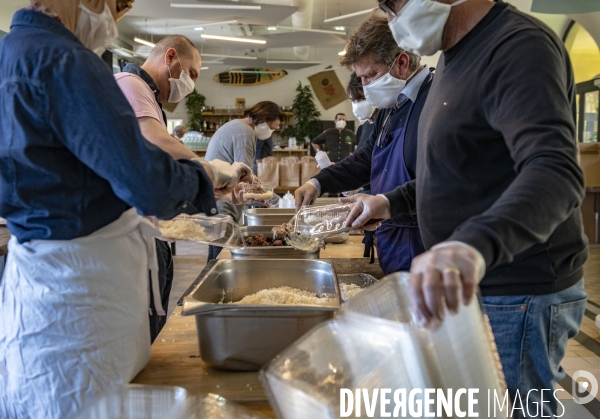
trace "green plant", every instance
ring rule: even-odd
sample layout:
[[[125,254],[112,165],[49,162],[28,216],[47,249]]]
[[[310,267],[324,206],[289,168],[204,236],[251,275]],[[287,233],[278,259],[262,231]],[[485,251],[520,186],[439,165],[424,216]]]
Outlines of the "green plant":
[[[195,90],[189,94],[186,99],[186,104],[188,120],[187,127],[186,125],[188,131],[202,131],[203,118],[202,113],[202,109],[205,105],[206,97]]]
[[[281,133],[283,137],[296,137],[298,143],[303,143],[306,137],[312,139],[321,133],[320,119],[321,114],[316,105],[314,99],[311,89],[309,85],[303,86],[300,81],[296,89],[297,94],[293,102],[293,113],[295,121],[295,125],[289,125]]]

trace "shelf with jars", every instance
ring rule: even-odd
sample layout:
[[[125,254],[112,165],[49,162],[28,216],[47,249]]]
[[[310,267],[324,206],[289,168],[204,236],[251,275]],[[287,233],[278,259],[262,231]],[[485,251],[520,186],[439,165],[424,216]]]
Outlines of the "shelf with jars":
[[[202,131],[205,135],[210,136],[226,123],[235,119],[239,119],[243,118],[243,108],[232,106],[226,107],[204,107],[202,114],[204,122],[203,121]],[[282,111],[287,117],[287,121],[279,126],[275,131],[277,133],[281,132],[288,126],[294,124],[294,119],[292,111]]]

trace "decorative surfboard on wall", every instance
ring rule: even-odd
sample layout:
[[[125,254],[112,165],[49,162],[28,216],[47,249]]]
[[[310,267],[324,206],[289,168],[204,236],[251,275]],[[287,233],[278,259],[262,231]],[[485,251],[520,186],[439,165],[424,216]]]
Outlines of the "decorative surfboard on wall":
[[[287,71],[281,69],[250,67],[246,67],[242,68],[236,68],[218,74],[213,77],[215,82],[227,85],[244,86],[250,86],[267,84],[281,79],[287,75]]]

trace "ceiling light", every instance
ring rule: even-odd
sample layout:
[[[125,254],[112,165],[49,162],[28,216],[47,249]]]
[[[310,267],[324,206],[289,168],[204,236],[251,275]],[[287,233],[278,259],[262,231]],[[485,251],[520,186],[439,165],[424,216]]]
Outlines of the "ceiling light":
[[[344,15],[326,19],[323,21],[326,23],[335,21],[349,18],[359,16],[366,14],[371,13],[373,9],[368,9],[362,11]]]
[[[295,31],[299,31],[310,32],[321,33],[334,34],[339,35],[339,31],[324,30],[318,29],[303,28],[297,27],[282,26],[278,26],[279,30],[280,29]]]
[[[210,68],[208,67],[201,67],[201,70],[207,70]]]
[[[205,29],[202,27],[197,27],[193,29],[199,31],[201,31]]]
[[[267,30],[272,31],[274,31],[278,29],[277,26],[269,26],[268,25]]]
[[[342,51],[341,51],[337,54],[340,56],[342,56],[346,54],[346,51],[344,50]]]
[[[202,58],[203,57],[210,57],[229,58],[236,59],[253,60],[257,60],[257,57],[247,56],[223,55],[225,54],[209,54],[201,53]]]
[[[231,37],[221,36],[202,34],[201,37],[207,39],[220,40],[227,41],[242,42],[249,43],[262,44],[266,44],[265,40],[252,39],[239,37]]]
[[[281,71],[271,71],[251,70],[230,70],[229,73],[240,74],[270,74],[277,75],[281,74]]]
[[[154,46],[155,48],[155,44],[151,42],[145,40],[137,37],[134,37],[134,41],[139,43],[153,48]]]
[[[297,64],[316,65],[321,64],[321,62],[311,61],[291,60],[267,60],[267,64]]]
[[[236,20],[228,20],[230,21],[215,22],[201,23],[202,27],[212,26],[230,24],[234,24],[239,22]],[[199,24],[195,24],[193,25],[173,26],[173,29],[195,28],[199,26]]]
[[[248,5],[233,5],[211,4],[195,4],[175,3],[171,3],[170,6],[174,8],[186,8],[209,9],[232,10],[260,10],[263,8],[259,5],[254,6]]]
[[[334,29],[336,31],[345,31],[345,27],[343,26],[335,26]]]

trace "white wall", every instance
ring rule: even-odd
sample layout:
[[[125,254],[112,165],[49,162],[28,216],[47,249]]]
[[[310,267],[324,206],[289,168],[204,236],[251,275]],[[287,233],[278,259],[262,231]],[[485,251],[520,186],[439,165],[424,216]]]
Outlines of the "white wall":
[[[320,47],[318,52],[321,58],[314,61],[322,61],[321,65],[315,66],[300,70],[288,70],[288,75],[277,81],[268,84],[256,86],[229,86],[217,83],[213,80],[213,76],[230,68],[224,65],[202,64],[210,69],[201,71],[200,77],[196,83],[196,90],[206,97],[207,106],[235,106],[235,98],[246,98],[246,106],[250,106],[258,102],[267,100],[275,102],[280,106],[291,106],[296,94],[295,90],[299,81],[304,85],[310,85],[308,77],[329,66],[339,67],[339,46],[331,48]],[[320,110],[322,120],[333,120],[336,113],[345,113],[349,119],[353,118],[351,103],[346,101],[333,107],[326,111],[321,105],[317,97],[313,93],[315,102]],[[172,114],[167,112],[167,117],[182,119],[187,122],[185,104],[183,100]],[[351,75],[346,69],[340,68],[335,70],[340,81],[345,89]],[[248,66],[253,66],[250,60]],[[278,67],[273,64],[273,68]]]
[[[300,70],[288,70],[288,75],[278,81],[264,85],[237,87],[229,86],[214,82],[213,76],[228,69],[228,66],[211,64],[202,64],[208,66],[209,70],[203,70],[196,84],[196,90],[206,96],[206,102],[208,106],[235,106],[235,98],[246,98],[246,105],[250,106],[258,102],[267,100],[275,102],[280,106],[291,106],[296,93],[295,89],[299,80],[304,85],[310,84],[308,77],[329,66],[339,67],[339,58],[338,53],[341,48],[337,46],[332,48],[320,47],[318,52],[321,58],[316,60],[323,64]],[[321,113],[321,120],[333,120],[336,113],[346,113],[348,120],[355,119],[353,115],[350,101],[345,101],[326,111],[321,105],[313,91],[315,101]],[[178,105],[174,113],[167,112],[168,119],[183,119],[187,123],[185,100]],[[344,89],[350,79],[350,72],[343,68],[339,68],[335,70]],[[433,57],[424,57],[421,61],[431,67],[436,65],[439,54]],[[360,124],[356,120],[355,128]]]

